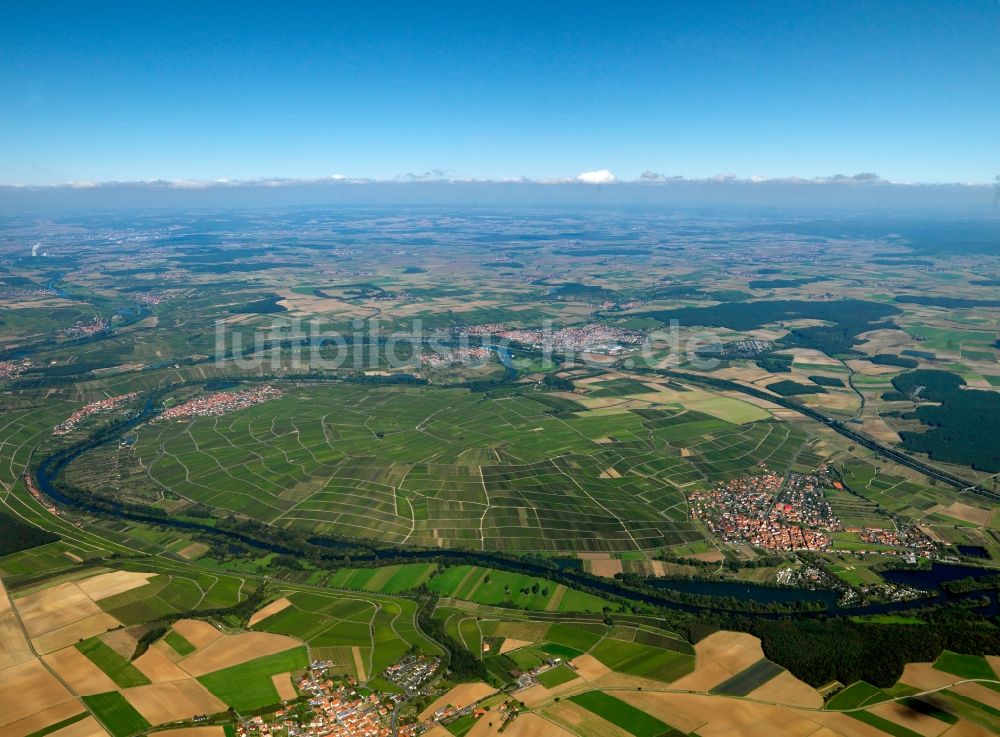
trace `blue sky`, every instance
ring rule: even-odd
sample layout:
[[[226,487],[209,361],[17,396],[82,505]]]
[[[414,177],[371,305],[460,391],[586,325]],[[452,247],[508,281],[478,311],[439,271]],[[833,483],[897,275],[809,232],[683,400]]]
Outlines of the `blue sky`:
[[[635,179],[644,171],[698,178],[716,175],[806,177],[873,172],[894,181],[991,183],[1000,170],[1000,4],[997,0],[869,2],[546,2],[527,3],[210,3],[159,2],[99,3],[3,3],[0,20],[0,184],[50,184],[74,181],[346,176],[385,179],[440,170],[449,178],[559,177],[608,168],[620,179]]]

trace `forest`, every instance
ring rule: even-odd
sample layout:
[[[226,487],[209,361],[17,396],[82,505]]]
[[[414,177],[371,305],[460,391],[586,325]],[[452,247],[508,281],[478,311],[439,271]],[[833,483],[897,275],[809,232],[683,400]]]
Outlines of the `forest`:
[[[917,406],[916,417],[929,428],[924,431],[904,431],[900,433],[903,447],[911,451],[925,453],[934,461],[966,465],[978,471],[1000,472],[1000,437],[995,428],[996,419],[1000,414],[1000,395],[993,392],[966,389],[964,379],[954,373],[930,370],[919,370],[905,373],[893,379],[892,384],[898,393],[937,403]]]

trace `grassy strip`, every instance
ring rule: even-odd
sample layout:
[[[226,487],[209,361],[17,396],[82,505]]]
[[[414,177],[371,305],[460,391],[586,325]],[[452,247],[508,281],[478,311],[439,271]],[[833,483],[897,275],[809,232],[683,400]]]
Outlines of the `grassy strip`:
[[[997,679],[997,675],[982,656],[961,654],[946,650],[937,658],[933,666],[934,669],[970,679]]]
[[[827,703],[824,708],[831,710],[843,710],[856,708],[886,700],[889,696],[880,689],[864,681],[857,681],[833,696]]]
[[[178,655],[185,656],[195,652],[196,648],[185,638],[174,630],[170,630],[163,638],[166,642]]]
[[[124,688],[151,684],[150,680],[129,662],[97,637],[93,637],[77,644],[75,647],[111,678],[117,686]]]
[[[670,726],[623,701],[600,691],[589,691],[570,697],[569,700],[606,720],[638,737],[660,737],[674,732]]]
[[[84,702],[97,716],[110,732],[113,737],[125,737],[149,728],[153,726],[118,692],[110,692],[101,694],[81,697]]]
[[[738,696],[744,696],[766,683],[785,670],[780,666],[766,659],[762,658],[725,681],[711,689],[711,693],[717,693]]]
[[[862,711],[848,712],[848,716],[874,727],[895,737],[922,737],[920,734],[903,726],[889,720],[868,712]]]
[[[25,737],[44,737],[63,728],[76,723],[91,715],[85,711],[74,716],[48,726],[27,735]]]

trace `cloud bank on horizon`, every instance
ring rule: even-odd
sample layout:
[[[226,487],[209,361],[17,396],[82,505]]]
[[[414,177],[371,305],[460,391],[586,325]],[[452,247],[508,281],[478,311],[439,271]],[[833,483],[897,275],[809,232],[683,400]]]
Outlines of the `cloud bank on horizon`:
[[[0,190],[78,190],[108,188],[165,189],[189,190],[251,188],[273,188],[339,184],[519,184],[562,185],[575,184],[598,185],[663,184],[792,184],[796,185],[825,184],[910,187],[942,187],[993,188],[993,184],[954,182],[908,182],[888,180],[872,172],[862,172],[851,175],[836,174],[829,176],[804,177],[796,176],[775,177],[749,176],[743,177],[733,174],[723,174],[702,178],[692,178],[681,175],[668,175],[647,169],[634,179],[618,178],[609,168],[585,171],[573,176],[534,178],[480,178],[455,176],[450,170],[433,169],[419,174],[410,172],[391,179],[382,179],[335,174],[318,177],[264,177],[249,179],[158,179],[111,181],[74,180],[58,184],[0,184]]]
[[[323,177],[195,180],[153,180],[112,182],[76,181],[58,185],[0,186],[0,213],[11,215],[80,210],[103,211],[137,208],[246,208],[284,206],[407,207],[491,207],[615,209],[642,208],[646,209],[695,208],[729,211],[741,207],[802,214],[833,212],[859,214],[904,213],[915,218],[937,213],[999,220],[1000,210],[994,184],[892,182],[868,171],[852,175],[769,178],[726,175],[704,178],[672,176],[649,170],[632,179],[619,178],[610,169],[593,169],[571,176],[548,178],[479,179],[458,177],[448,170],[437,169],[380,180],[337,174]]]

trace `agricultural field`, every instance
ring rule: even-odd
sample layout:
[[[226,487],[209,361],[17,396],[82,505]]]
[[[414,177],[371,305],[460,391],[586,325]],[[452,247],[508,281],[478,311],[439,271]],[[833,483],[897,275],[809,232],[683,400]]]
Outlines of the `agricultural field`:
[[[199,677],[198,681],[223,702],[240,711],[249,711],[281,702],[281,698],[276,689],[272,680],[275,675],[304,670],[308,664],[306,648],[300,647],[283,652],[258,658]]]
[[[906,666],[898,683],[854,673],[818,685],[789,654],[744,632],[716,631],[764,608],[803,639],[841,619],[832,606],[823,618],[774,602],[641,598],[658,577],[714,579],[703,583],[821,586],[838,601],[911,603],[883,569],[906,564],[907,546],[863,540],[861,531],[919,529],[935,562],[977,564],[977,577],[997,572],[1000,553],[995,468],[963,455],[969,443],[919,444],[949,433],[922,421],[939,409],[927,393],[929,372],[956,377],[988,408],[1000,387],[999,261],[887,230],[877,237],[852,225],[653,216],[306,212],[135,215],[128,223],[68,220],[39,226],[20,220],[0,253],[0,573],[5,591],[0,601],[0,734],[128,737],[168,725],[193,729],[195,715],[268,710],[297,695],[295,679],[313,660],[329,661],[329,677],[386,694],[402,694],[385,669],[411,653],[450,663],[419,709],[460,690],[512,688],[524,711],[504,727],[504,735],[579,737],[745,734],[958,737],[1000,732],[997,658],[949,651]],[[777,486],[826,468],[822,500],[839,523],[820,552],[775,551],[746,540],[725,542],[689,506],[689,496],[744,477],[772,474]],[[991,613],[970,597],[954,620],[912,608],[871,616],[851,609],[842,621],[888,634],[863,655],[872,663],[891,662],[907,628],[936,627],[932,642],[984,652],[993,641]],[[485,719],[467,715],[427,733],[484,736],[499,731],[504,691]],[[961,480],[934,479],[839,431],[846,429]],[[296,331],[314,320],[346,340],[299,341]],[[459,346],[469,331],[483,348],[467,363]],[[37,240],[51,253],[43,259],[14,250]],[[539,335],[550,321],[556,337],[552,358]],[[434,341],[452,352],[446,361],[428,356]],[[712,346],[678,356],[709,332]]]
[[[598,691],[590,691],[570,698],[572,702],[590,711],[609,722],[624,729],[637,737],[660,737],[676,732],[666,724],[629,704],[618,699],[611,695]]]
[[[350,595],[335,591],[303,592],[286,595],[287,605],[251,625],[257,630],[293,637],[307,644],[312,658],[332,661],[338,673],[349,674],[362,681],[381,672],[414,646],[429,655],[439,654],[439,648],[420,633],[415,624],[416,605],[412,600],[373,596]]]
[[[790,468],[807,438],[794,424],[762,419],[739,424],[675,404],[670,407],[637,400],[632,407],[560,412],[534,400],[530,392],[513,392],[485,400],[465,390],[326,386],[291,387],[280,398],[222,417],[150,422],[136,431],[136,443],[72,464],[68,477],[85,486],[98,480],[108,463],[118,468],[124,494],[182,513],[185,502],[224,511],[238,511],[270,524],[402,544],[464,546],[487,550],[646,550],[686,544],[702,539],[703,533],[687,520],[685,491],[757,471],[762,463],[779,471]]]
[[[488,605],[509,606],[539,611],[576,612],[599,612],[606,606],[606,602],[598,597],[543,579],[526,575],[476,566],[462,565],[448,568],[430,579],[427,584],[429,589],[444,596]]]
[[[569,663],[571,668],[560,666],[539,676],[538,680],[547,690],[572,681],[589,668],[598,673],[616,672],[626,676],[636,676],[654,683],[673,682],[694,669],[694,652],[689,644],[677,636],[643,620],[635,625],[607,625],[597,616],[560,617],[543,613],[519,612],[492,607],[481,607],[471,604],[461,606],[440,605],[433,615],[444,623],[445,631],[474,652],[482,651],[481,657],[487,670],[502,681],[510,680],[515,673],[526,672],[549,663]]]

